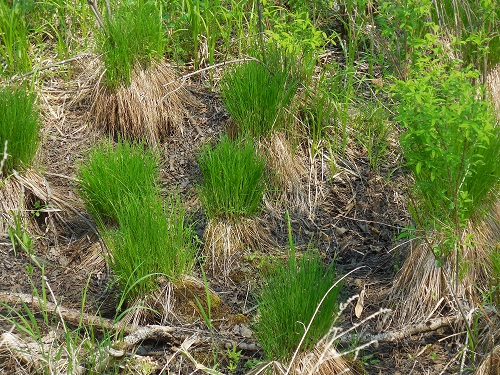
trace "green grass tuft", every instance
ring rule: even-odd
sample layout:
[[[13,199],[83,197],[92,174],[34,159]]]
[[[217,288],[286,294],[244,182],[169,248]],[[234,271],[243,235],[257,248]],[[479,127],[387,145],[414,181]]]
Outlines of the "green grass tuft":
[[[124,141],[120,141],[114,146],[109,142],[103,143],[90,152],[86,160],[80,167],[78,173],[80,184],[79,192],[86,203],[86,208],[100,225],[118,221],[117,213],[121,208],[125,196],[154,196],[159,194],[158,172],[158,157],[149,149],[145,148],[143,144],[135,144]]]
[[[154,0],[135,0],[118,7],[114,15],[106,18],[104,31],[100,33],[100,42],[104,65],[106,70],[104,78],[107,86],[114,89],[129,85],[134,67],[138,64],[143,68],[147,68],[150,62],[161,59],[165,50],[165,37],[162,22],[162,5]]]
[[[274,130],[286,128],[284,109],[289,106],[297,90],[298,82],[294,77],[288,64],[282,62],[282,56],[277,52],[269,51],[265,64],[254,61],[250,61],[236,67],[226,73],[221,84],[222,97],[227,110],[237,125],[241,135],[251,135],[255,137],[265,136]]]
[[[311,349],[331,328],[338,306],[337,300],[342,284],[338,284],[327,294],[328,290],[335,284],[336,274],[333,264],[326,268],[318,254],[309,250],[297,261],[292,239],[290,238],[291,251],[287,263],[274,265],[257,299],[261,317],[254,326],[257,339],[264,352],[267,359],[274,360],[289,360],[298,346],[307,326],[313,317],[314,313],[322,298],[326,296],[318,311],[302,344],[301,350]]]
[[[256,152],[253,142],[248,140],[240,141],[231,141],[225,134],[214,149],[207,145],[203,148],[198,160],[203,176],[203,181],[199,188],[199,195],[206,215],[210,218],[217,217],[235,219],[241,216],[251,216],[260,210],[263,197],[264,185],[264,161]]]
[[[172,197],[166,206],[159,196],[147,195],[127,195],[117,211],[118,229],[104,230],[103,237],[112,255],[109,260],[111,268],[117,278],[120,289],[127,293],[126,299],[132,301],[156,289],[159,275],[164,275],[170,280],[175,281],[190,270],[194,262],[196,244],[193,229],[185,224],[185,211],[178,197]]]
[[[39,117],[34,94],[27,92],[25,88],[0,88],[0,157],[3,167],[0,171],[0,174],[5,173],[9,173],[14,169],[18,169],[28,166],[31,162],[36,152],[39,139]]]

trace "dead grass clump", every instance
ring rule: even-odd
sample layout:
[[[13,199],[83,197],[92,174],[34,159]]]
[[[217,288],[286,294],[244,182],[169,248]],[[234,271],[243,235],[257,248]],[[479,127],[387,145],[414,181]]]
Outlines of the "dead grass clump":
[[[272,177],[271,182],[277,186],[274,190],[272,187],[266,195],[265,202],[266,206],[273,212],[278,211],[278,216],[282,217],[283,210],[282,207],[284,206],[291,211],[308,215],[314,208],[309,196],[309,180],[308,160],[298,149],[295,153],[284,133],[274,133],[267,139],[263,139],[260,144],[259,148],[265,159],[268,170]]]
[[[389,304],[394,308],[393,321],[396,326],[420,322],[440,313],[459,313],[459,308],[463,311],[469,311],[476,306],[476,301],[481,301],[480,290],[485,291],[489,288],[490,273],[490,253],[499,244],[500,234],[498,227],[500,216],[500,205],[498,201],[491,211],[480,224],[476,226],[472,221],[463,238],[472,235],[472,241],[470,246],[462,246],[459,250],[459,257],[457,261],[456,252],[450,253],[439,268],[431,248],[432,242],[421,242],[413,246],[406,260],[389,293]],[[437,237],[434,241],[440,241]]]
[[[476,371],[475,375],[500,375],[500,345],[497,345],[491,352],[482,362]]]
[[[256,248],[264,248],[273,246],[272,238],[269,231],[258,218],[248,218],[242,217],[236,222],[229,220],[215,218],[209,220],[204,233],[204,249],[206,260],[205,264],[211,271],[214,276],[222,275],[225,280],[231,279],[231,275],[238,270],[241,258],[246,254],[247,249]]]
[[[299,353],[291,364],[285,364],[277,361],[273,361],[262,363],[246,375],[268,374],[277,375],[338,375],[342,374],[351,375],[360,375],[365,373],[359,363],[349,361],[331,345],[322,339],[312,350],[305,352]]]
[[[130,86],[121,86],[115,90],[109,88],[100,80],[93,93],[91,111],[95,125],[110,133],[114,138],[119,136],[129,139],[142,140],[152,146],[157,146],[171,133],[182,133],[184,120],[190,118],[189,107],[200,107],[199,103],[177,80],[175,72],[171,66],[164,62],[152,62],[148,69],[144,70],[138,64],[132,74]]]
[[[488,73],[487,78],[487,83],[489,90],[490,96],[497,114],[497,116],[500,116],[500,64],[498,64]]]
[[[8,177],[0,180],[0,234],[6,234],[10,228],[16,228],[16,226],[28,233],[41,235],[47,233],[50,229],[55,231],[58,226],[64,222],[63,212],[62,208],[70,206],[68,202],[49,185],[45,178],[31,168],[20,174],[16,172]]]
[[[334,347],[329,345],[325,341],[320,341],[311,351],[300,354],[296,359],[289,373],[294,374],[301,375],[305,374],[310,375],[344,374],[353,375],[358,374],[360,375],[364,373],[359,364],[353,363],[349,363]]]
[[[173,321],[183,324],[203,320],[203,314],[200,310],[199,303],[205,311],[208,311],[207,290],[209,294],[211,317],[212,319],[217,318],[220,311],[222,311],[222,301],[216,292],[204,284],[204,282],[198,278],[186,275],[180,280],[176,282],[167,281],[165,277],[160,279],[158,288],[146,296],[142,296],[129,304],[129,308],[125,312],[120,320],[120,324],[141,326],[149,324],[166,324]]]

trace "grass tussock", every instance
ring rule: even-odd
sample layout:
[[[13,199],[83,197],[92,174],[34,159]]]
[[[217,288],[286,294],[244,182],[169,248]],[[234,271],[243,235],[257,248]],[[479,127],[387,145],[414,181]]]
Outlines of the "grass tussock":
[[[298,81],[293,77],[289,64],[283,61],[283,57],[278,50],[269,52],[265,63],[250,61],[235,67],[225,74],[221,84],[221,94],[227,110],[237,125],[239,133],[243,135],[251,135],[255,137],[267,136],[272,131],[286,128],[286,108],[290,105],[298,87]]]
[[[127,139],[142,140],[151,146],[158,146],[169,134],[183,131],[185,118],[190,118],[188,107],[199,107],[199,103],[194,98],[178,81],[174,69],[164,62],[152,62],[150,66],[145,70],[136,65],[132,73],[130,85],[120,87],[115,90],[110,89],[103,83],[98,84],[93,95],[91,111],[94,124],[99,128],[103,129],[115,138],[120,136]]]
[[[122,203],[117,211],[118,228],[105,230],[102,235],[109,250],[109,263],[125,299],[129,301],[134,301],[156,290],[159,277],[165,277],[171,281],[176,281],[191,270],[194,262],[195,248],[194,233],[192,228],[185,224],[185,211],[179,199],[173,198],[165,205],[159,196],[129,196],[120,203]]]
[[[341,288],[340,282],[330,290],[336,280],[336,273],[333,266],[325,267],[323,262],[317,254],[311,251],[307,252],[297,261],[293,247],[287,263],[275,265],[257,298],[260,313],[260,317],[255,325],[255,335],[267,359],[290,360],[305,334],[300,351],[310,351],[320,339],[328,332],[334,320],[334,315],[338,308],[337,298]],[[315,310],[324,296],[325,297],[315,315]],[[312,321],[309,331],[305,333],[306,326]]]
[[[133,0],[117,7],[113,15],[107,15],[104,22],[104,28],[97,34],[105,69],[104,76],[104,86],[115,90],[122,86],[130,86],[135,67],[138,66],[143,69],[147,69],[152,62],[162,60],[166,44],[162,21],[162,6],[160,2],[155,0]]]
[[[39,117],[37,108],[35,95],[29,92],[23,87],[4,87],[0,89],[0,176],[3,174],[9,174],[14,169],[24,168],[30,165],[36,152],[39,139]]]
[[[91,111],[95,125],[105,130],[115,137],[119,136],[129,139],[142,140],[151,146],[158,146],[170,132],[182,131],[184,118],[189,118],[188,106],[196,106],[196,101],[180,84],[173,69],[163,61],[166,40],[164,35],[162,6],[160,2],[152,0],[136,0],[118,7],[115,14],[105,20],[105,26],[100,35],[100,44],[103,54],[104,73],[97,85],[93,95]]]
[[[108,261],[122,293],[122,300],[134,301],[155,291],[160,277],[165,277],[170,281],[176,281],[190,270],[194,261],[195,245],[193,229],[185,224],[185,210],[178,196],[174,195],[165,204],[161,196],[158,178],[159,171],[157,154],[140,144],[119,141],[114,147],[109,141],[102,144],[91,152],[86,162],[79,168],[80,192],[90,213],[94,216],[109,251]]]
[[[199,187],[199,192],[204,211],[208,218],[216,218],[229,219],[236,221],[242,216],[247,217],[257,214],[261,209],[264,187],[264,161],[256,152],[254,144],[251,140],[243,140],[231,141],[225,134],[213,149],[208,145],[203,148],[198,161],[204,179]]]
[[[103,143],[91,150],[86,159],[79,169],[78,174],[80,182],[79,192],[86,203],[86,208],[99,223],[103,224],[116,223],[118,219],[118,212],[123,204],[122,199],[126,196],[149,196],[159,194],[158,175],[159,171],[157,155],[142,144],[136,144],[125,141],[120,141],[115,145],[108,141]]]
[[[475,306],[477,300],[482,299],[477,291],[481,290],[486,294],[491,285],[491,281],[494,277],[493,263],[491,257],[500,242],[499,234],[500,208],[498,202],[480,223],[471,223],[464,235],[472,240],[470,246],[462,246],[460,255],[461,259],[458,271],[450,259],[445,259],[441,267],[437,266],[438,260],[429,248],[430,243],[421,242],[412,247],[408,256],[389,293],[389,299],[394,306],[393,323],[397,326],[416,323],[428,318],[429,314],[443,312],[456,307],[453,294],[463,296],[461,304],[465,303],[469,306]],[[460,276],[459,282],[453,277],[457,272]],[[455,254],[449,254],[449,258]],[[436,237],[435,241],[440,241]]]

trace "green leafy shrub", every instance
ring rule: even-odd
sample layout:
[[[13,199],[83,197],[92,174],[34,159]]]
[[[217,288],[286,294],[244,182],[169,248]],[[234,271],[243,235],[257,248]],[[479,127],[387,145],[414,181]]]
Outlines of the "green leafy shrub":
[[[450,242],[458,238],[472,216],[481,212],[498,183],[500,175],[500,133],[490,103],[482,99],[483,88],[477,85],[472,85],[470,81],[478,78],[478,72],[450,64],[445,64],[429,58],[421,58],[416,68],[414,76],[406,81],[399,81],[395,89],[400,101],[396,118],[404,126],[405,131],[400,140],[408,166],[414,173],[416,202],[413,206],[414,215],[421,228],[443,230],[450,232]],[[445,255],[454,247],[448,242],[436,249],[438,257]]]
[[[0,171],[0,174],[10,172],[14,169],[21,168],[30,164],[36,152],[39,139],[39,117],[34,94],[30,93],[24,88],[10,88],[6,87],[0,89],[0,160],[3,167]]]
[[[253,144],[250,140],[238,141],[231,141],[225,134],[213,150],[208,144],[203,148],[198,160],[203,177],[203,181],[199,188],[200,199],[206,214],[210,218],[219,217],[236,219],[240,216],[249,216],[259,211],[263,197],[264,185],[263,179],[264,173],[264,160],[257,155]]]
[[[162,7],[160,3],[154,0],[135,0],[118,6],[114,15],[106,17],[104,30],[99,35],[100,43],[105,69],[105,82],[108,87],[115,88],[124,85],[129,85],[134,67],[138,64],[143,68],[147,67],[151,61],[162,59],[165,48],[165,40],[162,22]]]
[[[297,90],[298,82],[293,76],[290,64],[282,61],[282,56],[279,50],[274,50],[266,54],[266,64],[250,61],[235,67],[226,73],[221,84],[221,93],[226,108],[238,127],[239,132],[243,135],[251,135],[256,137],[265,136],[273,130],[285,128],[284,117],[284,109],[289,106]]]
[[[273,20],[273,27],[265,31],[269,40],[269,45],[271,49],[276,45],[290,56],[299,61],[297,65],[301,76],[305,82],[309,81],[314,72],[319,55],[325,51],[325,47],[329,40],[326,33],[316,28],[312,20],[310,19],[309,12],[305,10],[293,12],[289,12],[279,7],[266,7],[264,11],[265,16]]]
[[[274,360],[289,360],[298,346],[308,324],[313,320],[309,330],[301,346],[301,350],[311,349],[331,328],[338,306],[337,300],[341,287],[340,283],[334,287],[326,294],[335,282],[336,276],[333,264],[327,268],[317,254],[311,251],[306,252],[298,261],[295,257],[295,252],[292,245],[292,251],[286,264],[276,264],[268,276],[266,282],[257,298],[261,316],[254,326],[256,337],[264,351],[266,358]],[[326,295],[317,313],[313,318],[314,313],[321,300]]]
[[[96,219],[99,224],[104,224],[118,221],[117,212],[123,204],[125,196],[155,196],[159,194],[158,173],[159,173],[158,158],[150,149],[145,148],[143,144],[135,144],[124,141],[120,141],[114,146],[109,142],[103,143],[91,151],[86,159],[80,166],[78,173],[80,181],[79,191],[86,204],[87,209]]]
[[[118,225],[118,229],[104,230],[103,237],[110,251],[110,265],[122,291],[127,293],[127,300],[132,301],[156,289],[159,275],[164,275],[170,280],[175,281],[190,270],[194,262],[195,248],[195,240],[193,228],[185,225],[185,211],[178,197],[171,198],[166,206],[160,196],[150,195],[137,195],[127,194],[116,211]]]

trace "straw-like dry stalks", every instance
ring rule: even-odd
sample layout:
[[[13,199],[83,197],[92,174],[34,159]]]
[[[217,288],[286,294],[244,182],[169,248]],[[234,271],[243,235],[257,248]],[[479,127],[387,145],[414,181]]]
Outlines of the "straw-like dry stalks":
[[[212,317],[217,316],[218,311],[221,306],[221,298],[200,279],[186,275],[180,280],[174,283],[161,278],[157,289],[148,295],[144,296],[129,304],[129,310],[119,322],[124,325],[139,326],[151,324],[160,324],[164,325],[168,322],[175,321],[183,323],[191,323],[198,320],[203,319],[198,303],[200,303],[202,308],[208,311],[207,304],[207,290],[210,295],[210,301]]]
[[[500,64],[498,64],[487,74],[487,83],[489,90],[490,96],[497,114],[500,118]]]
[[[284,133],[273,133],[269,139],[262,140],[259,146],[260,151],[264,156],[272,178],[271,183],[275,183],[276,189],[271,188],[264,198],[266,206],[270,209],[271,212],[276,212],[278,217],[282,217],[284,211],[288,210],[309,216],[317,203],[315,200],[311,200],[309,192],[309,185],[315,181],[311,181],[310,171],[308,167],[309,163],[309,159],[298,150],[294,153],[290,144]]]
[[[0,234],[4,234],[8,232],[9,228],[15,228],[17,219],[24,230],[33,234],[45,234],[49,229],[56,230],[56,222],[54,219],[61,215],[54,215],[62,211],[62,207],[71,207],[70,203],[66,200],[50,186],[44,177],[32,169],[28,169],[22,173],[15,173],[4,179],[0,179]],[[49,225],[46,230],[42,231],[39,224]]]
[[[354,363],[350,363],[332,346],[328,346],[326,342],[322,341],[309,352],[303,353],[296,358],[294,366],[290,369],[289,374],[300,375],[304,374],[311,375],[330,375],[340,374],[353,375],[358,374],[360,375],[364,373],[359,364]]]
[[[483,360],[481,364],[476,371],[475,375],[500,375],[500,345],[497,345],[487,357]]]
[[[214,276],[221,275],[227,280],[231,279],[231,274],[239,268],[239,261],[248,249],[272,247],[273,243],[271,239],[271,235],[269,231],[258,218],[241,218],[236,222],[220,219],[213,219],[209,220],[204,233],[204,249],[206,260],[206,265],[211,271]]]
[[[100,81],[95,87],[92,99],[91,113],[96,126],[105,130],[115,137],[121,136],[122,138],[142,140],[151,146],[158,146],[170,133],[182,133],[184,120],[190,118],[189,107],[199,107],[200,103],[187,91],[177,79],[174,69],[165,62],[152,62],[148,69],[144,70],[137,66],[133,72],[130,85],[120,87],[115,90],[110,89]]]
[[[462,246],[457,265],[456,254],[450,253],[440,268],[428,242],[420,242],[412,246],[409,254],[389,293],[389,300],[394,312],[392,321],[397,326],[420,322],[440,313],[447,313],[451,310],[461,314],[474,308],[476,301],[482,300],[477,290],[487,290],[488,286],[490,270],[490,257],[492,249],[499,244],[500,236],[499,224],[500,220],[500,205],[498,201],[491,211],[479,225],[471,223],[464,236],[472,235],[473,241],[472,246]]]

